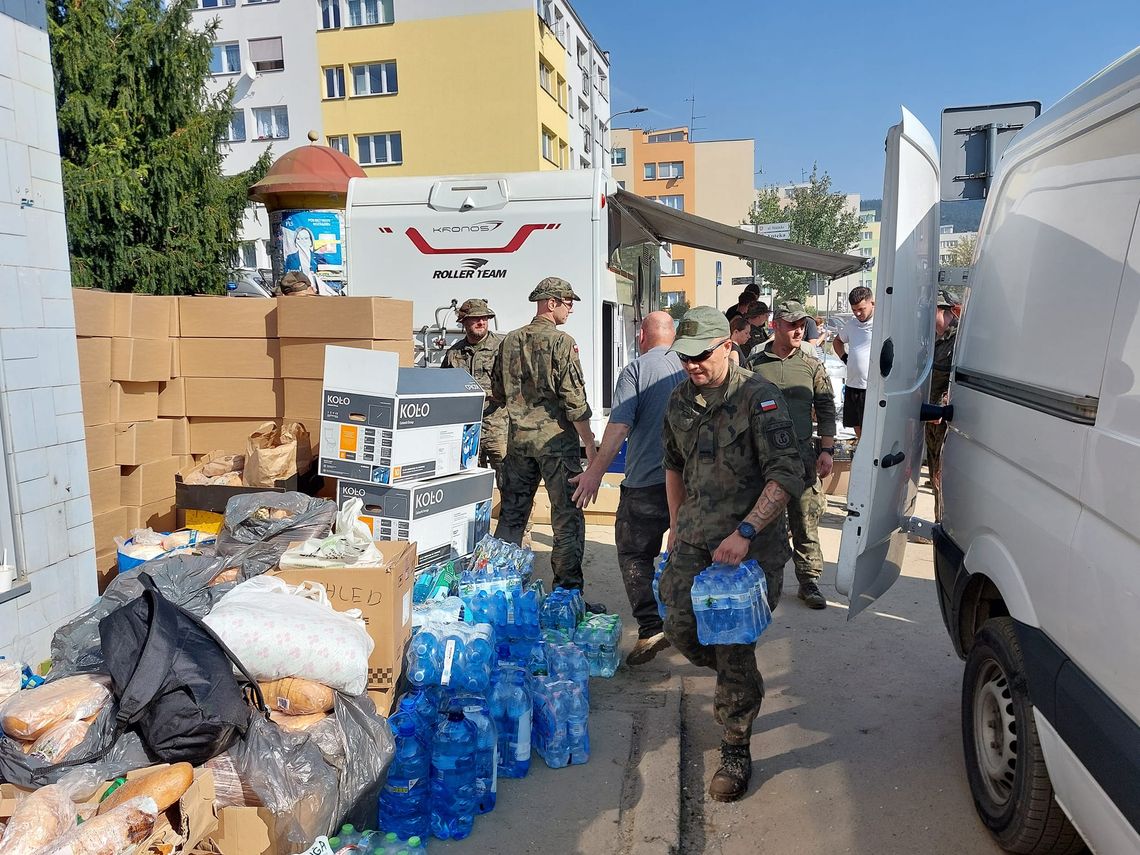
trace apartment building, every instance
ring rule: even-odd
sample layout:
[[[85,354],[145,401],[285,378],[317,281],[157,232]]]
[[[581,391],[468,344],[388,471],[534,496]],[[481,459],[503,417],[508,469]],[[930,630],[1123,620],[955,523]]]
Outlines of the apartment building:
[[[327,144],[353,157],[372,176],[423,175],[586,168],[601,164],[601,136],[609,121],[609,62],[571,6],[563,0],[320,0],[316,39],[322,123]]]
[[[968,240],[976,243],[978,233],[976,231],[956,232],[954,225],[941,225],[940,229],[939,244],[939,261],[941,266],[949,266],[951,262],[951,254],[957,245]]]
[[[616,129],[612,130],[612,173],[623,187],[665,205],[726,224],[744,223],[753,202],[754,140],[690,141],[688,128],[678,127],[658,130]],[[732,305],[740,292],[731,285],[732,278],[751,275],[750,265],[739,258],[680,246],[667,246],[672,264],[662,266],[662,299],[666,306],[682,301],[695,305]]]
[[[813,296],[817,312],[822,312],[826,309],[843,312],[850,311],[847,296],[852,289],[861,286],[876,290],[880,230],[879,209],[874,207],[866,208],[861,204],[858,194],[847,196],[849,210],[857,211],[861,225],[860,232],[849,251],[850,254],[862,256],[876,261],[871,267],[832,281]]]

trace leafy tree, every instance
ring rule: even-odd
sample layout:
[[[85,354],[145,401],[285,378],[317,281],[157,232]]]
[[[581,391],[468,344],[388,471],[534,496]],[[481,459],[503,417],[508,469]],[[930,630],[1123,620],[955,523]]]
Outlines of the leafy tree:
[[[231,114],[232,87],[213,95],[205,89],[217,21],[198,31],[191,28],[192,0],[57,0],[47,6],[58,115],[59,137],[73,282],[77,286],[160,294],[221,292],[238,248],[237,235],[249,188],[269,168],[268,152],[247,172],[225,177],[218,142],[225,136]]]
[[[976,235],[970,235],[959,240],[950,250],[948,254],[949,258],[945,266],[956,267],[970,267],[973,261],[973,257],[977,243],[977,239]]]
[[[786,196],[779,188],[770,187],[760,190],[750,213],[749,221],[755,224],[790,222],[790,242],[837,252],[848,252],[857,239],[862,225],[858,215],[847,208],[845,195],[831,191],[831,179],[827,172],[820,173],[814,164],[807,186],[792,188]],[[759,262],[757,269],[774,291],[776,301],[796,300],[806,304],[812,273],[768,262]]]
[[[681,320],[690,307],[689,303],[685,299],[668,306],[662,306],[671,316],[675,320]]]

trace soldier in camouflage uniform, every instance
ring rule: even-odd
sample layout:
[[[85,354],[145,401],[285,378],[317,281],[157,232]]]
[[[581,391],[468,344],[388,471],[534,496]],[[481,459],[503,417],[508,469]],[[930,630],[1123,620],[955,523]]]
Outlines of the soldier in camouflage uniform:
[[[589,421],[592,413],[586,398],[583,372],[574,338],[558,329],[572,313],[574,301],[580,300],[566,280],[548,276],[530,293],[530,301],[536,303],[536,316],[529,324],[506,335],[492,373],[492,396],[505,405],[509,420],[507,453],[502,469],[501,504],[496,536],[517,544],[521,543],[540,478],[545,484],[550,500],[554,538],[551,561],[555,585],[581,589],[585,530],[584,515],[572,499],[573,487],[569,480],[582,472],[580,444],[584,445],[588,461],[595,455],[594,438]]]
[[[930,404],[941,405],[947,403],[954,348],[956,339],[958,316],[961,310],[960,300],[944,290],[940,290],[937,303],[935,329],[936,336],[929,399]],[[935,501],[935,521],[941,521],[942,501],[942,452],[947,430],[946,422],[925,423],[926,458]]]
[[[445,352],[441,367],[465,369],[486,393],[480,439],[480,464],[495,470],[497,484],[502,491],[501,470],[506,453],[508,422],[506,409],[491,397],[491,373],[504,336],[489,330],[489,319],[496,317],[485,300],[471,298],[465,301],[458,309],[457,316],[466,333],[465,338],[456,342]]]
[[[682,318],[672,350],[681,358],[689,378],[672,392],[664,421],[664,464],[670,516],[669,559],[658,588],[666,608],[665,633],[674,646],[693,663],[717,671],[714,712],[724,731],[721,765],[710,782],[709,796],[719,801],[734,801],[746,793],[751,771],[750,742],[752,726],[763,700],[763,681],[756,664],[755,644],[703,646],[699,643],[690,593],[694,577],[715,561],[734,565],[753,557],[764,567],[770,605],[774,608],[780,597],[785,563],[790,556],[784,508],[804,490],[804,473],[792,420],[782,395],[773,385],[730,362],[729,324],[724,315],[712,307],[695,307]]]
[[[747,368],[775,385],[784,395],[796,432],[804,469],[805,488],[798,502],[789,503],[787,512],[793,547],[795,568],[799,589],[798,595],[811,609],[825,609],[826,601],[817,584],[824,566],[818,531],[818,522],[826,506],[821,479],[831,474],[836,430],[836,412],[832,385],[823,363],[803,347],[807,314],[800,302],[786,301],[777,305],[774,310],[775,328],[773,338],[761,349],[752,353],[747,362]],[[820,449],[818,453],[813,438],[813,407],[820,437]]]

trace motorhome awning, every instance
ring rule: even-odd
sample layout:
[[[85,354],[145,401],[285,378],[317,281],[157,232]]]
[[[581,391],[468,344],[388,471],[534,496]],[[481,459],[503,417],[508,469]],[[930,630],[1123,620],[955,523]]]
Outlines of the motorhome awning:
[[[683,212],[624,190],[620,189],[608,196],[609,203],[615,203],[661,242],[668,242],[719,253],[773,263],[817,273],[832,278],[846,276],[863,268],[870,259],[817,249],[759,235],[692,214]]]

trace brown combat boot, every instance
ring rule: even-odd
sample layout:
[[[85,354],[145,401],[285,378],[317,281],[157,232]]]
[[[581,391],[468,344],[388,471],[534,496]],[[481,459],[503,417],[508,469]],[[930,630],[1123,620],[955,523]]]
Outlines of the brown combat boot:
[[[738,800],[745,795],[750,781],[751,767],[750,747],[746,745],[738,746],[722,743],[721,747],[722,761],[709,786],[708,795],[714,800],[722,802],[730,802]]]

